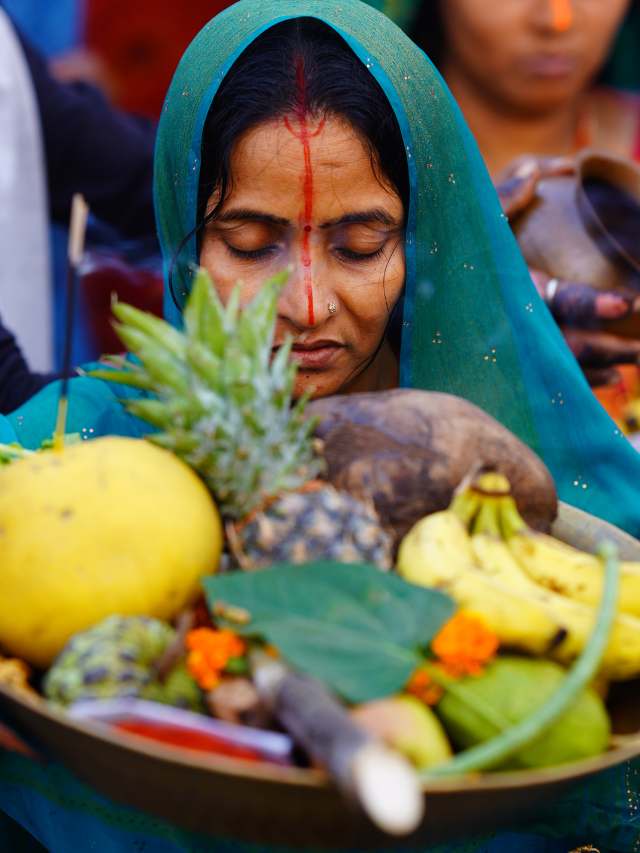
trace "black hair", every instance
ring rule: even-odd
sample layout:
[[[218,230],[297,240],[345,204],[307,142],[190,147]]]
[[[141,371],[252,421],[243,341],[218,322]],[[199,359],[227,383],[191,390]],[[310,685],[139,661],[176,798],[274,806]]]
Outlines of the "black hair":
[[[301,18],[275,25],[260,36],[245,50],[227,74],[214,100],[206,120],[202,139],[198,207],[199,234],[204,223],[207,201],[215,189],[221,195],[214,209],[206,216],[206,220],[214,219],[230,189],[230,162],[233,146],[242,134],[266,121],[295,113],[301,106],[301,68],[304,79],[304,109],[312,116],[334,115],[346,119],[369,148],[372,164],[380,179],[389,182],[399,195],[406,211],[409,199],[409,183],[402,136],[396,117],[381,87],[340,36],[325,23],[311,18]]]

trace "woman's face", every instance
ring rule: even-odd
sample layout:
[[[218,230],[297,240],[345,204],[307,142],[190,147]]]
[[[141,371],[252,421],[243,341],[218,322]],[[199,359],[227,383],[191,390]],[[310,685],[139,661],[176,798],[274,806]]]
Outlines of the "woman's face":
[[[214,221],[209,223],[203,236],[200,263],[209,271],[224,302],[237,282],[242,282],[241,301],[248,304],[268,277],[288,266],[293,270],[279,300],[275,342],[278,347],[290,334],[294,341],[292,354],[299,366],[295,395],[313,387],[315,396],[375,387],[387,349],[383,342],[388,317],[401,292],[404,283],[403,206],[399,195],[381,180],[373,167],[370,152],[349,124],[338,118],[319,119],[298,114],[259,125],[239,138],[232,152],[230,191]],[[213,208],[217,199],[215,192],[209,201],[208,210]]]
[[[444,70],[453,66],[465,82],[500,103],[503,109],[527,113],[541,113],[567,104],[587,87],[605,60],[616,32],[629,5],[629,0],[505,0],[499,2],[483,0],[440,0],[446,43]]]

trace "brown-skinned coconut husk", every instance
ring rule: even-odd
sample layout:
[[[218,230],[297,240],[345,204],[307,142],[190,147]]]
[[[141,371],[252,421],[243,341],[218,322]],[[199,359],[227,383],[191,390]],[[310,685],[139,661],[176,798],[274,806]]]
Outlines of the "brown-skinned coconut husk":
[[[534,529],[548,531],[557,511],[557,497],[553,480],[544,463],[522,442],[492,417],[468,401],[448,394],[407,389],[391,391],[334,396],[315,400],[307,406],[309,414],[320,419],[315,435],[322,440],[328,480],[339,489],[365,500],[372,500],[384,525],[395,535],[396,545],[412,525],[426,515],[447,507],[457,486],[471,472],[485,466],[503,473],[509,479],[520,513]]]

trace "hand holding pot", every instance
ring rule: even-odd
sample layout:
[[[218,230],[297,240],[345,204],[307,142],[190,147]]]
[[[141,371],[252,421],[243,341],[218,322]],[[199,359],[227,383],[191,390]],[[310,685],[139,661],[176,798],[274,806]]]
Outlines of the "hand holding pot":
[[[594,387],[616,383],[620,380],[614,366],[620,364],[638,364],[640,360],[640,339],[634,339],[601,330],[603,325],[628,318],[640,310],[640,297],[615,291],[601,291],[589,285],[557,279],[539,270],[530,269],[532,279],[539,293],[548,306],[562,330],[565,340],[583,369],[590,383]]]
[[[640,243],[640,170],[634,163],[586,150],[575,158],[539,158],[528,156],[518,159],[502,174],[497,187],[499,196],[531,270],[533,281],[561,327],[568,344],[593,385],[609,384],[618,380],[614,365],[640,362],[640,259],[637,248]]]

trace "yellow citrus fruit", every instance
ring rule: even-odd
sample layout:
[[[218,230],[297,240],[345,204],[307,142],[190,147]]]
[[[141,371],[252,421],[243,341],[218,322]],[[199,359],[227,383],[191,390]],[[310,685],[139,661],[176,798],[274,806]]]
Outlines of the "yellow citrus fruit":
[[[201,576],[217,570],[223,538],[219,514],[209,492],[197,475],[174,455],[143,440],[109,437],[35,454],[0,469],[0,648],[39,666],[47,666],[74,633],[88,628],[110,614],[144,615],[168,620],[198,594]]]

